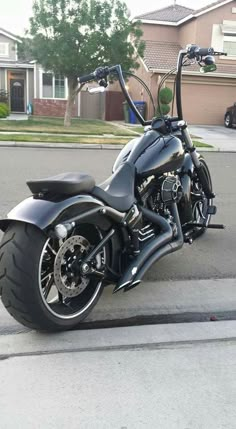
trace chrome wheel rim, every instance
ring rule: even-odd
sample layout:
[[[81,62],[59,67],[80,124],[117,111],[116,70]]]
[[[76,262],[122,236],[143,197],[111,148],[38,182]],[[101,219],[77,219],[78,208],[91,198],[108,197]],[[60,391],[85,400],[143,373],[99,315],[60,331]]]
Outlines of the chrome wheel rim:
[[[41,253],[39,265],[38,278],[39,289],[43,304],[52,315],[60,319],[65,320],[74,319],[86,312],[96,299],[102,287],[102,281],[98,281],[84,277],[81,283],[83,285],[75,296],[69,296],[70,294],[66,296],[61,293],[64,289],[58,290],[57,283],[55,280],[55,271],[54,271],[56,259],[64,243],[60,243],[57,250],[53,247],[51,239],[48,239],[45,243]],[[105,262],[105,248],[98,256],[98,263],[101,263],[101,257]],[[87,238],[83,239],[88,243]]]

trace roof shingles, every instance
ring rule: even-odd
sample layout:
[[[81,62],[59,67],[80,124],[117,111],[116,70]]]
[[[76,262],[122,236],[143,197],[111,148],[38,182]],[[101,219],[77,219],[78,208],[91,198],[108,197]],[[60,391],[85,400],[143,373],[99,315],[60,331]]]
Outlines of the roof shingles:
[[[199,9],[192,9],[176,4],[137,16],[135,19],[155,21],[164,22],[168,22],[177,24],[185,18],[190,19],[201,13],[207,12],[209,8],[210,9],[215,6],[219,6],[225,2],[225,0],[218,0]]]
[[[159,69],[168,70],[174,67],[177,61],[178,53],[181,48],[180,44],[176,44],[171,42],[165,42],[145,41],[145,46],[144,61],[148,68],[149,69]]]
[[[161,21],[170,22],[178,22],[190,15],[195,10],[184,7],[180,5],[172,5],[158,10],[137,16],[136,19]]]
[[[175,67],[177,63],[177,59],[179,51],[181,48],[180,44],[169,42],[158,42],[146,40],[145,43],[145,51],[143,59],[149,71],[156,71],[165,72]],[[217,66],[217,71],[214,73],[217,78],[217,74],[236,75],[236,64],[228,64],[219,63]],[[194,65],[183,70],[189,72],[199,72],[199,65]]]

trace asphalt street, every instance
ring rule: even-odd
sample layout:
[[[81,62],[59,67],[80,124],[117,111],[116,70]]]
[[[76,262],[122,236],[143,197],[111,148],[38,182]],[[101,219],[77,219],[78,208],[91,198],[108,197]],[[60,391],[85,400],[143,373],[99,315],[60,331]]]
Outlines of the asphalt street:
[[[79,330],[58,334],[45,334],[26,330],[14,321],[0,304],[0,405],[1,415],[0,426],[7,429],[24,428],[58,428],[111,429],[145,428],[182,429],[235,428],[236,404],[235,364],[236,354],[235,320],[203,323],[165,323],[143,326],[129,326],[104,329]],[[138,287],[128,294],[112,295],[109,286],[89,318],[100,316],[127,318],[138,313],[142,315],[180,314],[187,310],[193,312],[236,311],[236,272],[235,255],[236,221],[235,169],[236,153],[204,153],[212,174],[218,209],[214,222],[223,223],[228,227],[225,231],[210,230],[191,246],[185,245],[181,251],[167,257],[152,267],[145,279],[149,283]],[[119,152],[115,150],[68,150],[0,148],[1,192],[0,217],[4,215],[30,193],[24,183],[30,179],[57,174],[63,171],[84,171],[94,175],[98,183],[110,175],[112,163]]]
[[[112,287],[106,290],[99,304],[91,315],[92,320],[101,320],[114,319],[134,317],[137,313],[137,307],[140,316],[168,313],[177,313],[187,311],[185,306],[188,301],[188,311],[199,312],[200,306],[202,312],[213,310],[223,311],[219,304],[224,294],[222,279],[236,279],[235,249],[236,233],[236,197],[235,193],[236,173],[235,169],[236,153],[204,153],[212,174],[215,191],[217,194],[216,203],[218,207],[218,212],[213,221],[219,223],[223,223],[227,226],[225,230],[210,230],[191,246],[187,244],[179,251],[162,259],[149,270],[143,280],[150,282],[150,286],[145,293],[141,286],[128,294],[117,295],[115,300],[112,294]],[[45,177],[67,171],[83,171],[94,175],[98,183],[108,177],[111,172],[113,163],[118,154],[118,150],[80,150],[5,148],[0,148],[1,189],[0,216],[4,217],[9,210],[30,194],[25,183],[29,179]],[[0,333],[20,332],[23,328],[14,321],[0,303]],[[211,297],[211,287],[206,287],[205,282],[200,286],[194,282],[190,288],[190,281],[196,282],[200,279],[218,279],[217,289],[218,293],[217,297]],[[232,300],[233,307],[226,306],[228,312],[236,309],[235,296]],[[170,286],[167,282],[175,282],[176,287]],[[185,301],[176,299],[185,296]],[[167,296],[172,297],[167,303]],[[187,293],[185,285],[189,285]],[[192,294],[196,289],[196,295]],[[155,296],[155,301],[151,298]]]
[[[213,222],[226,224],[226,230],[210,230],[191,246],[185,245],[183,249],[174,254],[167,256],[154,265],[144,279],[149,280],[169,280],[225,278],[236,278],[235,254],[236,230],[236,190],[235,186],[236,180],[236,153],[205,153],[203,153],[209,165],[213,180],[214,188],[217,195],[215,202],[218,208],[217,214],[214,218]],[[25,182],[30,179],[40,178],[68,171],[83,171],[94,175],[98,184],[111,174],[112,165],[118,154],[117,150],[72,150],[5,148],[0,148],[1,189],[0,198],[0,217],[5,216],[7,212],[23,199],[30,195]]]

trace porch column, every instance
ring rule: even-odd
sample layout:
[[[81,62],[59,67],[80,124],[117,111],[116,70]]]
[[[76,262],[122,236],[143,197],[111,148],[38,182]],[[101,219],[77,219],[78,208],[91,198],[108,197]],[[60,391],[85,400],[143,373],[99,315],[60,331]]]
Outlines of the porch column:
[[[26,72],[26,113],[27,111],[27,107],[29,103],[29,71],[27,67]]]

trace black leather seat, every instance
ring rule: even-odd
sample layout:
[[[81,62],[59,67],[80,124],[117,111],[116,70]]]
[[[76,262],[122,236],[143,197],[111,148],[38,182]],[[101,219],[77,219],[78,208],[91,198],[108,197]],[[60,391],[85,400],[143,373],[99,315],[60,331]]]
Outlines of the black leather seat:
[[[112,176],[99,186],[95,186],[92,191],[91,194],[104,202],[109,206],[119,211],[124,212],[131,208],[135,201],[134,189],[135,181],[135,166],[127,161],[119,167]]]
[[[93,177],[89,175],[82,173],[63,173],[58,175],[44,179],[28,181],[27,184],[29,188],[33,194],[46,193],[54,193],[62,195],[74,195],[85,192],[90,193],[95,185],[95,181]]]

